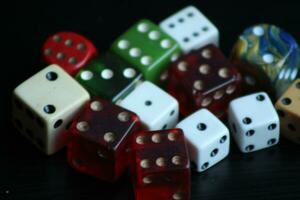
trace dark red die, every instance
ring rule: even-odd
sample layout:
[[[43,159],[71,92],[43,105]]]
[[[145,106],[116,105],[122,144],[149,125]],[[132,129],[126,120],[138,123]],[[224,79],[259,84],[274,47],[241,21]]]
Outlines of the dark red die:
[[[142,132],[135,134],[131,144],[132,151],[130,168],[134,186],[136,200],[170,199],[175,199],[188,200],[190,196],[190,169],[188,152],[184,136],[181,129],[173,129],[169,130],[165,130],[148,132]]]
[[[236,68],[230,63],[216,46],[212,45],[207,45],[207,46],[183,56],[170,67],[169,74],[169,79],[167,88],[168,92],[174,96],[179,102],[182,115],[186,116],[191,113],[201,108],[207,108],[213,113],[222,118],[226,112],[228,103],[239,94],[241,77]]]
[[[133,132],[134,133],[140,131],[141,126],[138,117],[133,113],[109,102],[95,98],[86,105],[84,110],[70,128],[70,141],[68,145],[68,151],[67,155],[69,164],[74,168],[79,171],[107,181],[114,181],[121,176],[124,170],[128,167],[129,161],[129,147]]]
[[[59,32],[49,37],[46,41],[43,46],[43,58],[47,63],[52,64],[57,64],[63,68],[67,72],[71,75],[75,75],[78,71],[82,67],[95,56],[97,55],[97,51],[93,43],[83,36],[76,33],[70,32]]]

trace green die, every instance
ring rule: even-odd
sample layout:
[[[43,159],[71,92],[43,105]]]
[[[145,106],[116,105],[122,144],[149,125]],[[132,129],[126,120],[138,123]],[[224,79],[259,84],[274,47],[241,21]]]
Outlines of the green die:
[[[179,45],[176,41],[164,32],[156,25],[150,21],[145,19],[140,21],[128,30],[114,42],[111,48],[111,51],[119,56],[126,61],[131,64],[138,70],[142,73],[145,79],[153,82],[157,82],[162,72],[167,68],[171,61],[175,61],[178,57],[181,52]]]
[[[142,75],[133,68],[128,64],[114,55],[107,53],[100,57],[96,58],[91,61],[82,69],[78,72],[75,78],[90,94],[96,96],[115,102],[124,98],[136,87],[138,83],[142,82]]]

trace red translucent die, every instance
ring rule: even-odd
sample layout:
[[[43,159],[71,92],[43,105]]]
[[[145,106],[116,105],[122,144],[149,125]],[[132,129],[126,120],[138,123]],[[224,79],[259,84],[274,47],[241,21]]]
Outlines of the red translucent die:
[[[141,126],[138,117],[133,113],[106,101],[95,98],[85,105],[84,111],[80,114],[79,118],[75,120],[70,128],[70,140],[68,146],[68,151],[67,155],[69,164],[74,168],[79,171],[107,181],[114,181],[121,176],[124,170],[128,167],[129,161],[129,147],[133,132],[134,133],[140,131]]]
[[[172,129],[170,130],[166,130],[147,132],[140,132],[134,135],[131,146],[132,150],[130,168],[134,186],[136,200],[170,199],[175,199],[188,200],[190,196],[190,171],[189,158],[185,140],[183,133],[181,129]]]
[[[227,59],[217,47],[213,45],[207,45],[207,46],[183,56],[170,66],[169,73],[169,78],[167,88],[168,92],[175,97],[179,101],[181,114],[185,116],[201,108],[206,108],[216,115],[221,118],[224,117],[228,106],[228,103],[239,94],[240,88],[241,77],[237,70]]]
[[[94,57],[97,55],[97,50],[93,44],[93,43],[83,36],[72,32],[58,32],[47,39],[43,46],[43,58],[47,63],[52,64],[57,64],[63,68],[67,72],[71,75],[75,75],[78,71],[80,69],[90,61]]]

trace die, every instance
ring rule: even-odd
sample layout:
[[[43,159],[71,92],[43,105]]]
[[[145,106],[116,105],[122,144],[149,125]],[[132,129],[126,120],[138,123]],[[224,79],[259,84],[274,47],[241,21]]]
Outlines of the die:
[[[134,134],[134,137],[132,141],[131,150],[132,150],[130,167],[134,188],[136,200],[170,199],[175,199],[188,200],[190,196],[190,172],[189,157],[184,136],[182,130],[178,129],[171,129],[169,130],[154,131],[150,132],[146,131]]]
[[[230,138],[229,131],[225,125],[215,116],[211,112],[206,109],[200,109],[177,124],[176,127],[182,129],[186,138],[188,146],[190,156],[191,160],[196,166],[196,171],[200,172],[204,171],[209,168],[216,164],[225,158],[229,153]]]
[[[230,102],[228,114],[228,119],[233,138],[234,138],[239,148],[243,153],[247,153],[255,151],[275,145],[279,142],[279,118],[273,105],[268,95],[263,92],[259,92],[236,99]]]
[[[150,21],[146,19],[140,21],[130,28],[114,42],[111,48],[111,51],[126,61],[142,73],[145,79],[154,82],[158,81],[162,72],[166,69],[170,62],[176,60],[179,55],[181,51],[177,42],[168,35],[162,31],[159,27]]]
[[[277,110],[280,120],[281,132],[282,136],[283,136],[289,140],[296,143],[296,144],[300,144],[300,125],[298,124],[300,120],[300,108],[299,104],[300,88],[300,79],[296,79],[292,85],[289,88],[283,95],[284,96],[280,97],[275,106]]]
[[[128,166],[129,162],[129,143],[132,138],[132,134],[140,130],[141,126],[138,117],[133,113],[107,101],[94,97],[91,101],[86,104],[84,110],[76,120],[75,120],[70,128],[71,139],[68,145],[68,153],[67,151],[68,162],[72,167],[80,172],[99,178],[99,179],[111,182],[117,180]]]
[[[168,129],[173,128],[176,124],[178,120],[179,108],[177,100],[161,89],[155,85],[148,81],[146,81],[141,84],[126,97],[120,101],[118,105],[135,113],[139,116],[146,129],[151,130],[155,130]]]
[[[188,6],[183,9],[172,15],[166,19],[162,21],[159,25],[161,28],[163,30],[176,40],[186,54],[192,50],[196,50],[200,48],[209,44],[213,44],[218,46],[219,42],[219,31],[196,7],[192,6]]]
[[[78,71],[80,69],[88,63],[91,59],[97,55],[97,50],[93,43],[83,36],[76,33],[70,32],[58,32],[48,38],[45,42],[42,49],[43,51],[43,60],[50,64],[56,64],[62,67],[65,71],[71,75],[75,75]]]
[[[66,131],[69,126],[69,124],[90,98],[88,92],[83,88],[71,77],[57,65],[53,64],[45,68],[21,84],[14,90],[13,95],[12,112],[13,120],[18,130],[37,147],[46,154],[50,155],[56,152],[66,145],[67,141],[67,133]]]
[[[260,91],[267,91],[271,98],[278,99],[282,94],[296,78],[300,67],[300,60],[299,47],[295,39],[288,33],[276,26],[268,24],[258,24],[246,29],[239,37],[233,48],[231,55],[231,61],[237,66],[243,77],[243,89],[246,94]]]
[[[236,68],[230,63],[216,46],[212,45],[208,45],[198,50],[191,52],[181,57],[169,67],[169,79],[167,85],[167,91],[179,101],[180,107],[180,111],[183,116],[186,116],[201,108],[206,108],[221,118],[225,118],[227,109],[229,102],[237,96],[239,92],[241,77]]]
[[[95,58],[88,63],[83,69],[81,69],[75,77],[77,81],[93,95],[115,102],[123,98],[128,94],[143,80],[142,75],[133,68],[128,64],[116,56],[106,52],[103,56]]]

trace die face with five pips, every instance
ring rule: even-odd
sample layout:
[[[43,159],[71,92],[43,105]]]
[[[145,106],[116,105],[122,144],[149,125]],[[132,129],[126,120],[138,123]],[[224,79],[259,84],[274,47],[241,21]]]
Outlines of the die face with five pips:
[[[145,79],[153,82],[157,82],[161,73],[167,68],[171,61],[173,61],[177,59],[181,51],[179,46],[177,42],[171,37],[167,34],[151,21],[146,19],[142,19],[130,28],[114,42],[111,48],[111,51],[118,56],[129,63],[138,70],[142,73]]]
[[[43,60],[50,64],[57,64],[62,67],[65,71],[71,75],[75,75],[78,71],[80,69],[86,65],[91,59],[97,55],[97,50],[93,43],[83,36],[76,33],[70,32],[58,32],[48,38],[44,44],[42,49],[43,53]]]
[[[68,155],[69,162],[75,169],[99,178],[110,181],[117,179],[128,165],[128,147],[132,134],[140,130],[140,125],[139,118],[133,113],[117,106],[111,103],[94,97],[86,106],[84,111],[80,114],[79,118],[74,121],[70,129],[71,136],[71,140],[69,144]]]
[[[131,168],[132,176],[135,187],[135,191],[137,199],[152,199],[156,198],[175,199],[178,197],[182,197],[179,199],[188,199],[189,195],[190,178],[189,177],[190,174],[189,157],[183,133],[181,129],[170,129],[168,130],[164,130],[148,132],[147,131],[134,134],[131,144],[132,151],[131,158]]]

